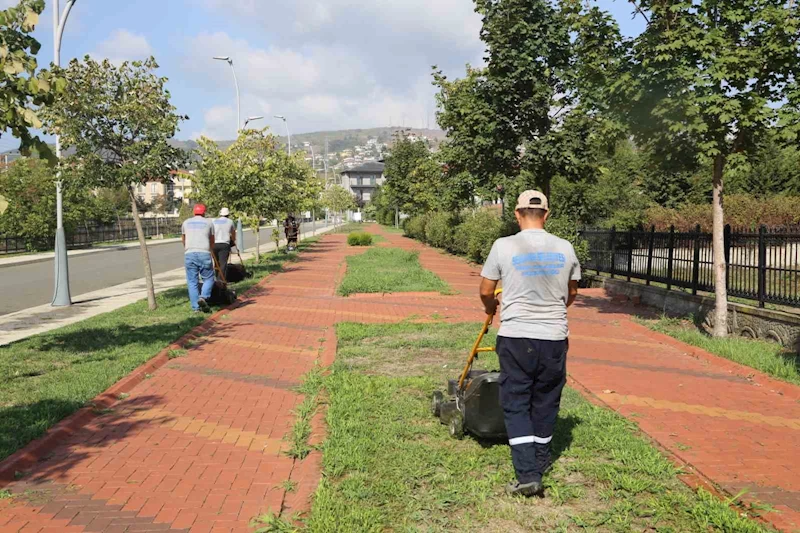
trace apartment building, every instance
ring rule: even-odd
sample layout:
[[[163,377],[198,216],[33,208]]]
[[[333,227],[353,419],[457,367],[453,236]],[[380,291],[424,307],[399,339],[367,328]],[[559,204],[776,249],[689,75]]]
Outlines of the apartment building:
[[[168,216],[177,216],[181,201],[186,204],[190,203],[190,196],[192,189],[192,184],[191,177],[194,171],[172,171],[172,181],[166,183],[158,181],[152,181],[145,184],[139,184],[136,189],[136,193],[140,201],[149,204],[153,204],[162,197],[171,198],[174,202],[172,211],[165,214]],[[143,216],[155,216],[155,213],[149,212]]]
[[[376,162],[369,162],[358,166],[354,167],[341,173],[341,185],[352,194],[356,197],[357,203],[361,206],[370,201],[376,189],[384,183],[385,179],[383,172],[385,164]]]

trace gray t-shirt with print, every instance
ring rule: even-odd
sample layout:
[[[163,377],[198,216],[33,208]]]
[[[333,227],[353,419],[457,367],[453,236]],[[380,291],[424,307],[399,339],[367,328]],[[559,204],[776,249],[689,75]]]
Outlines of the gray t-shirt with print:
[[[182,234],[185,235],[185,254],[198,252],[203,253],[211,253],[209,238],[214,234],[214,228],[211,221],[201,216],[195,216],[184,221],[182,225]]]
[[[234,228],[233,222],[228,217],[221,217],[214,220],[215,236],[215,243],[230,243],[231,237],[231,233]]]
[[[515,235],[495,241],[481,273],[482,277],[492,280],[501,280],[503,291],[502,297],[501,324],[498,335],[506,337],[556,341],[566,339],[569,334],[567,322],[567,303],[570,280],[581,280],[580,266],[572,245],[567,241],[550,234],[543,230],[524,230]]]

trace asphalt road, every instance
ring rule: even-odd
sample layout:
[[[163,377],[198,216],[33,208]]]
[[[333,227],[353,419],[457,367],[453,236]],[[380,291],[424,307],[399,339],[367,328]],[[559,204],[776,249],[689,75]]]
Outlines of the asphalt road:
[[[69,257],[70,290],[73,300],[78,295],[110,287],[144,277],[140,249],[137,247]],[[17,311],[51,302],[53,293],[54,267],[53,260],[36,263],[0,268],[0,316]],[[154,275],[183,267],[183,248],[181,242],[148,246],[151,265]],[[260,235],[262,245],[270,243],[272,232],[272,227],[261,228]],[[245,245],[249,248],[255,247],[255,239],[252,232],[244,232]],[[301,232],[312,231],[311,223],[302,224]],[[325,227],[325,221],[316,223],[317,229]]]

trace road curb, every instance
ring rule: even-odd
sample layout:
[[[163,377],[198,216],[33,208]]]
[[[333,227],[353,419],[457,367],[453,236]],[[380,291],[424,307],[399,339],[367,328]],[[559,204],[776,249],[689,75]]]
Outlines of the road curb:
[[[129,246],[124,245],[104,247],[96,249],[79,249],[80,253],[69,256],[68,254],[68,259],[115,251],[122,251],[139,247],[138,242],[133,245]],[[55,260],[53,256],[48,257],[40,257],[22,258],[18,261],[4,263],[0,263],[0,269],[51,261]],[[148,248],[179,242],[179,240],[165,240],[152,241],[152,243],[148,242]]]
[[[68,259],[115,251],[122,251],[139,247],[139,243],[135,241],[128,245],[119,245],[95,248],[73,250],[80,252],[71,256],[68,255]],[[29,258],[21,257],[17,260],[5,263],[0,263],[0,269],[20,266],[44,262],[53,261],[55,256],[50,256],[46,257],[31,257]],[[148,248],[176,243],[182,240],[178,238],[165,239],[149,240],[147,242]],[[243,250],[242,253],[246,253],[255,250],[255,245],[247,250]],[[272,226],[263,226],[262,230],[275,228]],[[252,229],[248,228],[244,231],[252,233]],[[306,234],[310,233],[315,236],[315,232],[307,232]]]
[[[121,400],[120,395],[129,393],[152,373],[166,365],[170,361],[169,354],[171,350],[187,348],[187,344],[202,337],[217,324],[224,315],[242,305],[250,293],[263,289],[277,272],[272,272],[241,294],[235,302],[228,306],[222,307],[188,332],[161,350],[151,358],[92,399],[86,406],[69,415],[51,427],[40,437],[32,441],[0,462],[0,489],[17,480],[18,475],[23,475],[26,469],[43,460],[59,445],[93,420],[102,416],[101,411],[110,408]]]

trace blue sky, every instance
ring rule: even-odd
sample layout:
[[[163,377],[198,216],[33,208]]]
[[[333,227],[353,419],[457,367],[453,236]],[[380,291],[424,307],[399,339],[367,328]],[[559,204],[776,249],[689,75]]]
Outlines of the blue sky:
[[[229,66],[212,58],[213,54],[233,56],[242,91],[242,116],[263,115],[268,118],[258,124],[283,132],[282,125],[273,115],[285,114],[294,133],[335,129],[399,125],[419,127],[433,123],[434,89],[430,84],[430,66],[436,64],[452,77],[460,76],[466,63],[479,64],[484,50],[478,38],[480,21],[470,0],[78,0],[67,25],[62,48],[62,63],[89,54],[118,61],[155,55],[161,67],[161,74],[168,77],[174,105],[191,119],[183,124],[177,138],[186,139],[205,135],[218,139],[233,138],[236,126],[235,92]],[[598,5],[613,12],[627,36],[640,32],[643,24],[641,18],[632,18],[632,4],[622,0],[597,0]],[[52,15],[50,1],[34,34],[42,44],[39,65],[48,65],[52,59]],[[6,134],[0,140],[0,151],[16,147],[16,141]],[[0,0],[2,9],[16,0]]]

